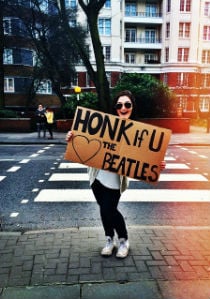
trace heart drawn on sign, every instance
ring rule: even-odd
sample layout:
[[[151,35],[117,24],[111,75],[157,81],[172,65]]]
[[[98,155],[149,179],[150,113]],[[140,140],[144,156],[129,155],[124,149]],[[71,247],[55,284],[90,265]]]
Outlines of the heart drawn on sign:
[[[96,139],[90,139],[90,140],[85,136],[79,135],[75,135],[72,141],[72,146],[77,156],[81,162],[83,164],[95,157],[100,150],[101,146],[101,141]]]

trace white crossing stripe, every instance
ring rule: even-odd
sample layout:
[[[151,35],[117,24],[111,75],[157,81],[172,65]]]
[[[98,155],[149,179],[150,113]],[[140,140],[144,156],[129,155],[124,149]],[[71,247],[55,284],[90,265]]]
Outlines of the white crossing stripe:
[[[189,166],[185,165],[187,164],[179,163],[168,163],[167,165],[166,163],[166,168],[164,169],[189,169]]]
[[[158,189],[129,189],[122,194],[120,201],[123,202],[210,202],[210,190],[196,190]],[[95,199],[91,190],[89,189],[43,189],[37,196],[34,201],[37,202],[95,202]]]
[[[59,168],[60,169],[70,169],[74,168],[72,169],[77,168],[86,168],[88,167],[82,164],[76,163],[67,162],[65,163],[60,163]]]
[[[209,180],[202,175],[198,174],[167,174],[161,173],[159,179],[159,181],[172,181],[170,182],[177,181],[189,181],[198,182],[207,181]]]
[[[30,160],[31,159],[24,159],[22,160],[18,163],[24,164],[28,163]]]
[[[202,175],[198,174],[165,174],[161,173],[159,179],[159,181],[189,181],[198,182],[207,181],[209,180]],[[54,175],[53,173],[49,179],[49,181],[87,181],[88,179],[88,174],[86,173],[55,173]],[[134,179],[130,179],[131,181]]]
[[[167,156],[163,159],[166,161],[174,161],[177,160],[173,157]]]
[[[20,166],[14,166],[10,168],[6,171],[9,172],[15,172],[21,168]]]
[[[4,181],[2,180],[6,178],[6,177],[7,176],[0,176],[0,181]]]

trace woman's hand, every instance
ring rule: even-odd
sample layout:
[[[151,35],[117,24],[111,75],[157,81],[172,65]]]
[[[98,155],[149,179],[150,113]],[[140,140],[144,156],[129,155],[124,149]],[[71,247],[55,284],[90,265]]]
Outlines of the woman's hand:
[[[161,171],[165,169],[166,165],[166,162],[165,161],[161,161],[160,165],[160,169]]]
[[[68,142],[72,139],[73,135],[73,132],[72,131],[68,131],[66,135],[66,136],[65,140]]]

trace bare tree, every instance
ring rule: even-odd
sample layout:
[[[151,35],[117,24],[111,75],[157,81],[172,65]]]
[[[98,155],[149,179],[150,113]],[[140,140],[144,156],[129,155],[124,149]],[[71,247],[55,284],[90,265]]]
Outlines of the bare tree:
[[[70,82],[72,82],[76,74],[75,69],[75,65],[79,63],[80,57],[78,51],[70,41],[69,35],[79,36],[81,45],[85,47],[84,41],[85,41],[86,34],[82,28],[78,26],[69,26],[69,32],[67,36],[65,29],[62,24],[62,20],[60,18],[59,12],[56,8],[56,6],[52,8],[52,12],[47,11],[43,11],[41,4],[43,5],[43,1],[37,0],[31,0],[32,6],[30,9],[25,10],[19,10],[18,17],[24,22],[26,34],[30,36],[32,46],[35,50],[36,54],[37,62],[34,68],[33,79],[36,79],[34,83],[39,82],[46,78],[51,80],[53,89],[56,94],[60,99],[61,103],[66,103],[61,88],[64,86],[70,86]],[[69,10],[68,13],[69,21],[76,16],[74,10]],[[33,94],[33,90],[31,90],[31,94]]]
[[[99,109],[105,112],[110,112],[111,101],[109,83],[106,75],[104,59],[103,51],[99,33],[98,28],[98,19],[99,13],[107,0],[86,0],[88,1],[78,0],[78,1],[87,18],[87,23],[94,51],[96,63],[96,70],[94,70],[91,64],[85,48],[81,44],[79,36],[72,35],[70,31],[69,24],[68,16],[65,4],[65,0],[57,0],[58,7],[60,11],[60,16],[64,26],[66,30],[69,34],[69,38],[74,44],[77,47],[84,64],[86,68],[90,78],[95,85],[99,100]]]

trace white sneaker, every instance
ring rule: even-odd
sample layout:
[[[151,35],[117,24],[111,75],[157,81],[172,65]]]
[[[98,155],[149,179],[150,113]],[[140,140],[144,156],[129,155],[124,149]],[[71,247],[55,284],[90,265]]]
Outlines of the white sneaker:
[[[107,237],[107,240],[105,246],[101,251],[101,255],[104,256],[111,256],[116,245],[115,244],[115,243],[111,237]]]
[[[127,257],[129,250],[129,241],[124,239],[124,238],[120,239],[119,240],[119,247],[117,252],[116,257],[120,258],[124,258]]]

